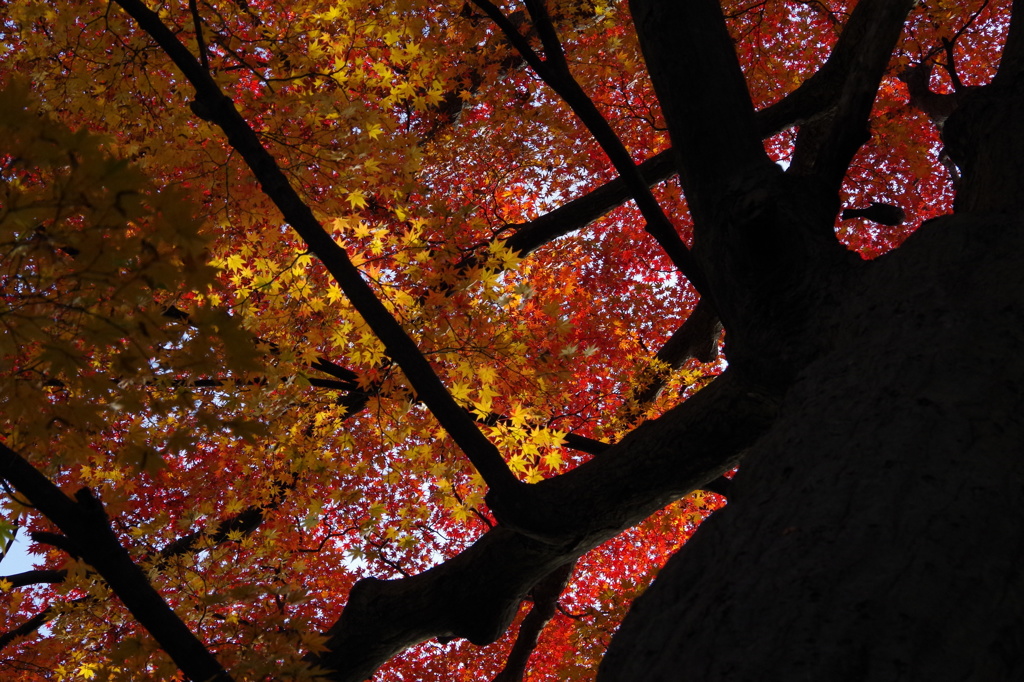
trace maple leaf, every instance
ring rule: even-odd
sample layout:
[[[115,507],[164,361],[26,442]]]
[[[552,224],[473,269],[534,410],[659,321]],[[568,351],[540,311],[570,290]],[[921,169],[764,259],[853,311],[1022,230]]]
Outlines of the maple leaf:
[[[359,209],[364,208],[368,205],[365,193],[358,190],[357,191],[349,192],[347,196],[347,200],[350,206],[355,209]]]
[[[662,670],[715,669],[715,656],[771,677],[781,659],[734,658],[735,641],[773,641],[767,651],[788,651],[787,632],[827,656],[848,646],[870,654],[889,624],[807,629],[807,584],[844,614],[879,613],[815,577],[871,569],[871,581],[897,585],[909,569],[917,591],[950,566],[958,584],[987,585],[947,549],[965,546],[978,567],[1006,563],[975,538],[1006,548],[1021,544],[1000,521],[1020,516],[1004,486],[1016,469],[977,440],[970,456],[917,458],[963,440],[957,400],[972,404],[971,433],[1015,433],[1010,385],[1019,384],[1015,316],[1019,248],[1003,225],[1020,212],[1018,102],[1008,96],[1023,61],[1011,2],[883,0],[832,3],[630,2],[467,3],[161,4],[119,0],[107,7],[14,0],[4,4],[0,106],[0,460],[10,495],[0,512],[0,546],[26,527],[42,571],[0,577],[17,682],[44,668],[66,677],[308,679],[326,668],[353,679],[451,679],[591,679],[614,631],[608,676],[647,680],[633,648],[675,657],[674,627],[619,624],[633,601],[731,488],[719,475],[745,457],[754,475],[705,543],[665,569],[647,613],[678,598],[729,603],[729,610],[675,609],[700,664],[665,663]],[[958,644],[1020,619],[991,605],[977,624],[949,590],[939,591],[950,610]],[[865,539],[843,529],[891,527],[894,518],[909,541],[833,565]],[[941,518],[951,505],[970,510],[944,529],[942,560],[910,554],[936,533],[915,520]],[[495,646],[429,645],[386,662],[397,650],[434,637],[488,641],[511,628]],[[800,623],[761,629],[745,609],[802,616]],[[59,615],[61,637],[24,636]],[[930,235],[973,227],[954,249]],[[987,129],[971,119],[972,103],[985,102]],[[969,373],[948,370],[984,349]],[[934,514],[918,488],[940,491]],[[842,528],[826,510],[845,499]],[[953,474],[935,462],[972,462]],[[944,419],[925,421],[937,399]],[[849,310],[873,311],[854,325]]]

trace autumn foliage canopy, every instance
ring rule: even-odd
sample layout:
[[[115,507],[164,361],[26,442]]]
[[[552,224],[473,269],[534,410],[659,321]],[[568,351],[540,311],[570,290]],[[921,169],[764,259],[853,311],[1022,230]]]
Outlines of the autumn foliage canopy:
[[[727,287],[693,253],[706,196],[692,167],[680,180],[665,115],[645,63],[658,47],[638,37],[633,18],[649,3],[612,0],[385,0],[381,2],[228,0],[10,0],[0,3],[0,314],[0,538],[13,560],[14,537],[30,552],[24,568],[0,564],[2,679],[312,679],[366,657],[332,679],[425,680],[590,680],[629,605],[706,516],[722,505],[743,441],[669,490],[616,492],[616,476],[603,488],[565,475],[644,434],[643,424],[709,389],[733,361]],[[1009,26],[1010,0],[850,1],[725,1],[701,1],[728,33],[745,80],[762,149],[778,169],[813,167],[793,151],[831,106],[854,59],[844,29],[902,7],[866,101],[870,109],[828,206],[843,258],[869,261],[897,247],[925,221],[950,211],[957,171],[939,138],[946,105],[993,78]]]

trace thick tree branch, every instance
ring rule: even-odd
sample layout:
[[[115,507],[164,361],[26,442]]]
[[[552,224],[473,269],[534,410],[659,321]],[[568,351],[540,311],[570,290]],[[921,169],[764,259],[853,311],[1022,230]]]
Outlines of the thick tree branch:
[[[53,608],[48,606],[46,608],[19,625],[7,631],[0,634],[0,650],[5,648],[15,640],[21,637],[26,637],[37,630],[48,622],[53,615]]]
[[[659,2],[655,0],[633,0],[630,5],[643,53],[668,125],[684,192],[696,223],[704,220],[725,190],[753,168],[771,165],[762,145],[751,99],[719,3],[715,0],[691,0],[687,2]]]
[[[605,215],[631,198],[630,192],[624,180],[619,177],[527,223],[507,226],[516,231],[505,243],[509,248],[525,256],[558,237],[577,231]],[[676,173],[670,149],[658,153],[637,166],[638,171],[648,186],[664,181]]]
[[[854,154],[869,137],[868,120],[878,88],[908,14],[915,4],[914,0],[861,0],[854,9],[827,64],[829,77],[836,70],[842,74],[840,83],[832,89],[838,93],[835,108],[825,117],[801,128],[793,156],[792,171],[804,175],[812,175],[837,192]]]
[[[66,578],[67,574],[66,570],[61,569],[59,570],[31,570],[5,576],[0,576],[0,580],[4,580],[10,583],[12,588],[16,588],[40,584],[53,584],[62,583]]]
[[[0,444],[0,476],[11,484],[64,533],[74,548],[74,552],[99,573],[136,619],[154,638],[189,678],[199,681],[232,679],[213,656],[154,589],[141,569],[135,564],[114,533],[101,503],[87,488],[79,490],[74,501],[69,498],[31,464],[5,445]]]
[[[522,505],[492,505],[512,512],[498,518],[504,524],[492,529],[461,554],[421,574],[398,580],[363,579],[354,587],[342,616],[328,633],[327,652],[313,661],[331,672],[331,680],[355,682],[365,679],[381,664],[405,648],[433,637],[463,637],[481,645],[495,640],[511,622],[522,599],[546,575],[668,503],[698,489],[735,466],[744,450],[773,422],[777,395],[747,384],[727,371],[708,387],[658,420],[648,422],[589,462],[565,474],[527,488]]]
[[[656,399],[664,387],[672,371],[679,369],[688,359],[695,358],[703,362],[711,362],[717,355],[717,341],[722,328],[717,316],[706,299],[702,298],[683,324],[669,338],[657,352],[651,365],[643,370],[638,378],[638,385],[632,389],[623,411],[623,417],[628,420],[637,419],[652,401]]]
[[[552,545],[590,548],[736,466],[740,455],[772,422],[784,385],[765,387],[748,383],[741,375],[728,369],[710,385],[657,419],[645,422],[604,453],[570,471],[525,488],[514,502],[490,503],[501,493],[491,492],[487,498],[500,522]]]
[[[860,49],[860,41],[866,32],[865,15],[857,16],[851,16],[824,64],[795,90],[776,103],[758,112],[758,126],[763,138],[791,127],[812,122],[834,109],[838,102],[842,86],[856,62],[856,55]]]
[[[532,49],[526,39],[497,7],[488,0],[472,0],[475,4],[491,17],[540,78],[562,98],[603,149],[636,203],[646,223],[645,229],[653,236],[679,270],[700,292],[703,288],[704,278],[685,244],[651,192],[649,186],[628,151],[603,115],[569,72],[561,45],[541,0],[532,0],[528,5],[536,27],[544,45],[546,59],[542,60]]]
[[[522,682],[530,656],[537,646],[541,632],[556,612],[558,600],[568,581],[575,566],[575,562],[569,562],[542,579],[532,590],[533,607],[521,623],[515,642],[503,668],[495,677],[492,682]]]
[[[264,147],[257,134],[211,77],[157,15],[137,0],[115,0],[166,53],[196,90],[193,112],[223,129],[229,143],[247,163],[265,193],[274,203],[288,222],[326,267],[353,305],[383,344],[388,354],[401,368],[418,396],[428,407],[492,489],[501,489],[509,493],[520,484],[505,463],[499,452],[458,405],[414,342],[378,298],[349,258],[347,252],[335,242],[292,186],[274,158]]]

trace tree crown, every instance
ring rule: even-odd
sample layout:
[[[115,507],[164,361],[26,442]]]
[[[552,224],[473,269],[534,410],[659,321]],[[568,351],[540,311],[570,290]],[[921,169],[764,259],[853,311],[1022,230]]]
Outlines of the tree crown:
[[[0,580],[10,626],[0,638],[10,679],[154,677],[231,675],[236,679],[300,679],[340,670],[335,679],[360,679],[384,663],[384,679],[514,679],[529,658],[530,679],[590,679],[618,621],[665,560],[724,499],[725,474],[768,421],[794,373],[820,350],[803,342],[818,315],[869,261],[897,247],[926,220],[950,212],[964,164],[948,155],[939,132],[963,99],[993,80],[1010,24],[1010,1],[694,2],[671,10],[654,3],[563,0],[350,3],[184,2],[151,6],[139,1],[45,3],[16,0],[0,9],[0,141],[0,359],[0,473],[7,482],[2,540],[30,534],[33,569]],[[199,649],[213,655],[193,670],[180,662]]]

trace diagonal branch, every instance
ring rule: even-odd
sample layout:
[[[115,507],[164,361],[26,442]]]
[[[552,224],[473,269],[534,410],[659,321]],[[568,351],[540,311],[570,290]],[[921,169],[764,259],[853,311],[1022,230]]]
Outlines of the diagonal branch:
[[[0,476],[11,484],[64,533],[75,554],[89,564],[102,576],[132,614],[177,664],[184,674],[194,680],[228,680],[232,679],[201,641],[190,630],[152,586],[141,569],[135,564],[114,533],[100,501],[86,488],[79,490],[73,501],[26,460],[5,445],[0,444]]]
[[[245,508],[240,512],[220,522],[214,532],[208,536],[201,532],[191,532],[165,545],[159,552],[159,559],[158,568],[163,565],[169,558],[208,548],[200,545],[200,541],[207,536],[211,544],[218,545],[228,541],[231,534],[250,535],[263,523],[266,511],[276,508],[280,500],[276,498],[272,503],[264,506],[253,506]]]
[[[221,521],[214,532],[208,535],[198,531],[189,533],[167,544],[159,551],[157,569],[161,568],[169,558],[209,548],[200,544],[201,540],[207,536],[210,543],[217,545],[230,541],[232,533],[244,536],[252,534],[262,523],[267,511],[277,508],[282,500],[279,495],[266,505],[249,507]],[[65,581],[69,572],[65,569],[38,569],[4,576],[0,576],[0,580],[8,581],[13,588],[42,584],[57,584]],[[68,545],[63,537],[45,533],[33,533],[33,539],[42,542],[49,541],[56,546]],[[68,550],[75,551],[75,546],[68,546]]]
[[[565,474],[526,488],[522,506],[500,506],[512,513],[498,514],[502,524],[488,531],[469,549],[424,573],[397,580],[364,579],[355,585],[341,617],[328,632],[328,651],[313,660],[320,667],[333,671],[327,679],[348,682],[364,681],[381,664],[405,648],[433,637],[463,637],[481,646],[496,639],[511,622],[521,601],[542,578],[668,503],[716,479],[735,465],[744,450],[773,422],[778,397],[747,383],[728,371],[708,387],[661,418],[644,424],[598,457]]]
[[[507,226],[516,232],[505,242],[509,248],[525,256],[554,239],[581,229],[631,199],[630,191],[623,179],[619,177],[527,223]],[[651,185],[664,181],[676,173],[670,149],[658,153],[636,166],[644,182]]]
[[[569,579],[575,566],[575,562],[569,562],[542,579],[532,590],[533,606],[521,623],[515,642],[503,668],[492,682],[522,682],[530,656],[537,646],[541,632],[555,614],[559,598]]]
[[[0,634],[0,650],[4,649],[15,640],[21,637],[26,637],[37,630],[48,622],[54,615],[52,606],[48,606],[24,622],[7,631]]]
[[[908,14],[915,4],[914,0],[861,0],[854,9],[833,51],[822,70],[827,78],[834,79],[832,88],[837,94],[835,107],[824,117],[800,128],[791,168],[797,174],[813,174],[828,187],[837,190],[855,153],[869,137],[868,123],[872,106],[880,83]]]
[[[649,365],[641,371],[637,379],[639,384],[632,388],[623,410],[625,419],[630,420],[638,418],[650,403],[656,399],[664,387],[672,371],[679,369],[688,359],[695,358],[703,362],[711,362],[717,356],[717,342],[722,326],[706,298],[702,298],[684,322],[669,338],[657,352]]]
[[[766,167],[772,163],[764,151],[752,103],[719,2],[715,0],[689,0],[685,2],[659,2],[655,0],[632,0],[630,7],[648,69],[669,127],[682,185],[695,221],[702,222],[739,174],[749,174],[752,168]]]
[[[45,570],[31,570],[4,576],[0,576],[0,579],[8,582],[12,588],[16,588],[42,584],[57,584],[62,582],[66,579],[67,571],[63,569],[49,569]]]
[[[138,0],[115,0],[166,53],[196,90],[196,98],[192,105],[193,113],[221,127],[230,144],[246,162],[266,195],[270,198],[313,253],[319,258],[406,376],[415,391],[479,472],[490,488],[511,492],[520,485],[496,448],[458,405],[411,338],[378,298],[349,258],[347,252],[335,242],[292,186],[275,159],[264,147],[259,137],[208,73],[158,16]]]
[[[682,274],[700,291],[703,287],[703,276],[685,244],[653,195],[647,182],[618,136],[590,98],[571,75],[560,43],[541,0],[531,0],[527,4],[545,49],[546,59],[542,60],[533,50],[526,39],[500,9],[488,0],[473,0],[499,27],[541,79],[562,98],[603,149],[636,203],[646,223],[646,231],[653,236]]]

